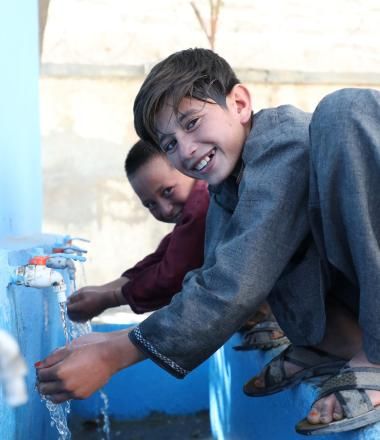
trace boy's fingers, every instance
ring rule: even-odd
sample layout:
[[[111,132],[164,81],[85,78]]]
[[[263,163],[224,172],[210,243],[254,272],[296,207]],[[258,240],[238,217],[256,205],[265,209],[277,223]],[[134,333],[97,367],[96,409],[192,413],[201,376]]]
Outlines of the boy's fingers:
[[[79,304],[75,306],[77,307],[71,307],[71,306],[67,308],[67,312],[70,319],[71,320],[77,322],[85,322],[93,317],[95,314],[83,309],[83,304]]]
[[[36,362],[35,365],[37,371],[44,368],[48,368],[60,362],[68,355],[69,349],[66,347],[61,347],[53,352],[43,360]]]
[[[74,313],[81,309],[83,306],[82,302],[75,302],[73,303],[69,303],[67,304],[67,308],[68,312],[73,313],[74,311]]]
[[[58,393],[67,392],[67,391],[63,389],[62,383],[58,381],[48,381],[44,380],[40,379],[42,380],[38,383],[38,389],[41,394],[51,396]]]
[[[68,298],[67,303],[70,304],[74,304],[79,302],[83,300],[84,299],[84,295],[80,293],[74,293]]]
[[[54,383],[59,383],[59,379],[57,374],[57,370],[56,366],[52,366],[54,367],[42,368],[37,369],[37,379],[39,384],[39,388],[41,391],[40,387],[44,386],[49,383],[53,384]],[[50,393],[44,391],[43,394],[48,394]]]

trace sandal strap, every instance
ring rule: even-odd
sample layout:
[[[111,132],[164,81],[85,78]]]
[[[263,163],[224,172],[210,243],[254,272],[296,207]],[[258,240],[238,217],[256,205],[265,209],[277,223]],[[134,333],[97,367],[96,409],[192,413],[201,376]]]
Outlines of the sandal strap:
[[[380,390],[380,368],[368,367],[354,367],[350,368],[343,368],[338,374],[331,377],[324,382],[321,388],[318,398],[319,399],[337,391],[358,389],[371,390]]]
[[[276,385],[282,382],[286,378],[286,374],[284,366],[284,358],[280,355],[275,358],[269,363],[265,373],[265,382],[266,386],[271,386]],[[286,351],[287,349],[283,350]]]
[[[346,417],[349,418],[353,418],[358,416],[364,414],[373,409],[373,405],[365,391],[360,389],[361,390],[354,390],[336,391],[335,395],[341,406]]]
[[[291,345],[283,354],[284,360],[288,361],[303,368],[307,368],[312,367],[323,364],[332,364],[337,363],[337,365],[342,363],[342,359],[335,356],[330,355],[320,350],[310,347],[295,346]]]
[[[257,324],[251,329],[245,333],[244,337],[246,337],[259,332],[278,330],[282,331],[277,322],[275,321],[264,321],[262,322]]]
[[[315,367],[315,373],[317,372],[317,368],[329,366],[329,367],[338,369],[342,367],[344,361],[340,358],[333,356],[311,347],[306,347],[289,345],[286,349],[282,351],[279,355],[272,359],[268,365],[265,375],[266,383],[272,385],[279,383],[286,378],[286,374],[284,366],[284,362],[286,361],[299,366],[303,369],[307,369]]]

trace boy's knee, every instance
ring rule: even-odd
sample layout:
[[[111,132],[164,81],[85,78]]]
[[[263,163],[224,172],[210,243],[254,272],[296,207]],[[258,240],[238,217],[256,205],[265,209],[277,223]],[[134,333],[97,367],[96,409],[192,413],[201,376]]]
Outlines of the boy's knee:
[[[310,125],[311,154],[314,162],[321,161],[325,163],[333,157],[336,159],[343,153],[345,157],[348,150],[351,155],[355,155],[354,151],[363,151],[379,153],[379,144],[373,142],[375,133],[378,133],[380,121],[380,92],[375,90],[367,89],[352,89],[347,88],[332,93],[323,98],[317,107],[313,115]]]
[[[356,120],[369,117],[377,118],[380,113],[380,91],[369,89],[347,88],[333,92],[322,99],[316,108],[311,121],[311,129],[322,127],[335,127],[334,130],[337,128],[347,126],[352,119]]]

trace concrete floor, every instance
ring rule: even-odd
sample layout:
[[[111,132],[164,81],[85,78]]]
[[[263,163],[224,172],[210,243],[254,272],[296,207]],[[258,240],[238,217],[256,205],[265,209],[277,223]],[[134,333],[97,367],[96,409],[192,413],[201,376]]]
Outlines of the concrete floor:
[[[207,411],[203,411],[193,415],[179,416],[169,416],[165,414],[155,413],[148,417],[141,420],[123,422],[117,421],[111,421],[111,436],[110,440],[192,440],[196,439],[201,440],[212,440],[209,419],[209,415]],[[70,419],[69,424],[73,440],[105,440],[100,420],[83,420],[76,417]]]

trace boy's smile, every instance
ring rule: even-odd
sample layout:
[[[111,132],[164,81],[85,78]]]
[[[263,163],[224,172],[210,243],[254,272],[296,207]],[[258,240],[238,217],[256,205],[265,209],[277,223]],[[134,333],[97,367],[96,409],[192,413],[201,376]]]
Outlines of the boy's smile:
[[[243,146],[250,129],[251,108],[249,94],[246,88],[238,83],[226,98],[226,106],[224,107],[212,101],[205,102],[192,98],[186,97],[181,100],[177,113],[173,111],[173,106],[167,103],[157,115],[157,129],[160,145],[174,166],[183,173],[191,177],[205,180],[210,184],[219,184],[232,173],[240,157]]]

